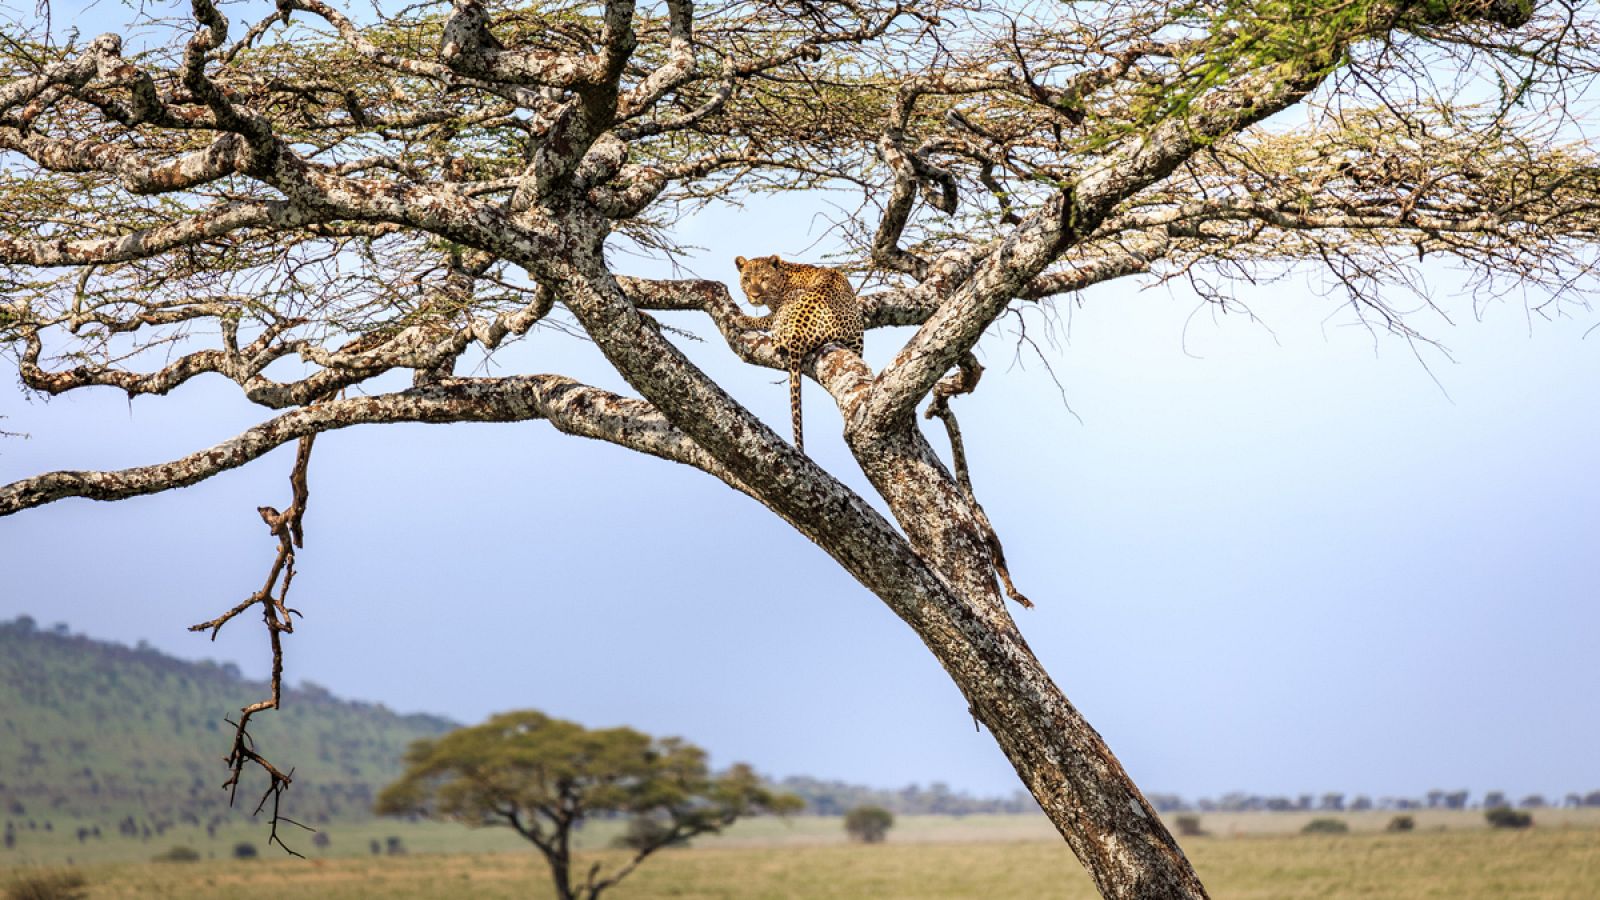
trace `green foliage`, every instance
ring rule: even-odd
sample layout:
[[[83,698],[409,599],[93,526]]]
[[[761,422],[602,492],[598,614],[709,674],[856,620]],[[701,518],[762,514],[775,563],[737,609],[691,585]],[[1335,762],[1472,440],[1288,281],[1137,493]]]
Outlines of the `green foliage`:
[[[1131,118],[1090,140],[1100,146],[1131,130],[1143,130],[1167,119],[1187,117],[1197,99],[1215,90],[1236,87],[1247,73],[1255,73],[1258,92],[1268,93],[1278,84],[1317,80],[1350,63],[1350,48],[1361,40],[1387,34],[1390,29],[1440,28],[1483,20],[1514,27],[1525,23],[1533,10],[1531,0],[1228,0],[1177,4],[1172,13],[1176,28],[1202,37],[1191,44],[1187,54],[1177,60],[1177,77],[1149,87],[1133,106]]]
[[[532,710],[498,714],[482,725],[458,729],[438,739],[417,741],[407,753],[405,775],[381,793],[376,808],[380,814],[417,814],[479,826],[509,826],[535,845],[546,857],[565,896],[594,896],[600,888],[570,887],[567,850],[572,830],[594,815],[621,815],[651,823],[629,832],[636,861],[657,850],[698,834],[718,832],[743,816],[764,812],[783,814],[800,809],[800,798],[769,789],[748,766],[736,765],[718,776],[708,772],[705,751],[678,738],[655,738],[626,727],[594,730]],[[614,883],[630,870],[626,866],[605,883]]]
[[[22,873],[15,876],[6,886],[5,900],[79,900],[87,896],[87,880],[82,873],[71,870],[48,870],[44,871]]]
[[[748,767],[736,766],[717,778],[708,775],[704,751],[677,738],[656,739],[627,727],[589,730],[576,723],[551,718],[533,710],[497,715],[483,725],[459,729],[439,739],[417,741],[407,753],[405,777],[383,790],[376,809],[382,814],[418,813],[480,825],[505,824],[501,810],[511,808],[536,817],[551,809],[579,818],[599,813],[644,815],[664,810],[681,827],[710,832],[755,811],[794,811],[795,802],[766,788]]]
[[[1227,82],[1241,70],[1279,70],[1298,74],[1327,73],[1344,61],[1344,51],[1350,40],[1369,27],[1373,7],[1389,0],[1229,0],[1209,23],[1210,39],[1206,43],[1203,63],[1196,68],[1193,80],[1198,91]]]
[[[1317,818],[1306,824],[1300,831],[1304,834],[1343,834],[1349,832],[1349,826],[1344,820],[1332,818]]]
[[[1178,72],[1170,81],[1152,85],[1134,102],[1130,117],[1091,140],[1091,144],[1105,144],[1132,130],[1145,130],[1164,120],[1188,117],[1197,99],[1220,87],[1238,82],[1244,73],[1262,73],[1277,81],[1300,81],[1326,74],[1348,62],[1346,52],[1351,40],[1369,25],[1370,9],[1383,0],[1228,0],[1221,4],[1199,2],[1179,5],[1172,11],[1176,27],[1204,37],[1191,43],[1186,56],[1176,60]]]
[[[1495,828],[1517,829],[1530,828],[1533,824],[1533,819],[1530,813],[1521,812],[1503,806],[1487,810],[1484,815],[1488,823]]]
[[[851,810],[845,815],[844,826],[852,840],[865,843],[878,843],[883,841],[894,822],[894,815],[880,806],[862,806]]]
[[[153,862],[171,862],[182,863],[195,862],[201,859],[201,854],[193,848],[186,846],[175,846],[164,852],[151,858]]]
[[[1415,822],[1414,817],[1407,815],[1395,815],[1387,824],[1385,830],[1389,832],[1406,832],[1414,830],[1415,826]]]
[[[235,859],[254,859],[258,857],[258,851],[255,845],[249,842],[238,842],[233,848],[232,854]]]

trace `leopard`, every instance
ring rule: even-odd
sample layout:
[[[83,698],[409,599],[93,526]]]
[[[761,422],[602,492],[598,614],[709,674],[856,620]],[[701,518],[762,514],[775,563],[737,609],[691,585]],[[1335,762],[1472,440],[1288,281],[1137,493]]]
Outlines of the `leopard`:
[[[804,453],[801,395],[801,367],[808,356],[830,342],[840,344],[861,357],[864,348],[862,307],[847,277],[835,268],[783,261],[776,255],[754,258],[735,257],[741,287],[752,305],[768,307],[770,315],[754,321],[768,328],[789,376],[790,402],[795,448]]]

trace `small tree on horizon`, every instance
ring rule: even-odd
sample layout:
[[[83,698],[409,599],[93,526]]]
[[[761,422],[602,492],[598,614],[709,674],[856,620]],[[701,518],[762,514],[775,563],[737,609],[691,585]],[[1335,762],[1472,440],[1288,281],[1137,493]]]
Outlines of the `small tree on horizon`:
[[[894,816],[890,811],[880,806],[869,805],[854,808],[847,813],[844,824],[846,830],[852,840],[864,843],[878,843],[884,840],[888,830],[893,826]]]
[[[1486,810],[1485,817],[1489,825],[1494,828],[1518,829],[1531,827],[1533,823],[1532,816],[1528,813],[1516,811],[1506,806],[1501,806]]]
[[[705,751],[678,738],[655,738],[626,727],[593,730],[531,710],[499,714],[480,725],[458,729],[440,738],[417,741],[407,750],[405,774],[380,794],[375,809],[381,815],[417,814],[476,827],[507,826],[535,845],[548,862],[560,900],[593,900],[623,879],[653,852],[700,834],[717,832],[743,816],[759,813],[787,814],[800,808],[800,798],[767,788],[749,767],[738,763],[717,776],[708,771]],[[580,882],[573,879],[571,833],[593,815],[622,814],[656,823],[656,828],[634,834],[633,857],[603,877],[601,863],[594,863]]]
[[[1345,821],[1335,818],[1316,818],[1307,823],[1300,831],[1304,834],[1341,834],[1348,833],[1349,827]]]

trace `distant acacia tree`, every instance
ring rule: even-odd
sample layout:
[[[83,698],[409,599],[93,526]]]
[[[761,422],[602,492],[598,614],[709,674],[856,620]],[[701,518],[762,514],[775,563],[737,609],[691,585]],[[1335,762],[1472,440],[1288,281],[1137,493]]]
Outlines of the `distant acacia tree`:
[[[1491,827],[1507,829],[1519,829],[1528,828],[1533,825],[1533,818],[1530,813],[1516,811],[1505,805],[1485,810],[1485,819]]]
[[[890,811],[881,807],[868,805],[854,808],[847,813],[844,819],[844,827],[851,839],[865,843],[877,843],[883,841],[894,822],[894,816]]]
[[[1398,815],[1391,818],[1386,827],[1386,831],[1393,832],[1403,832],[1415,830],[1415,820],[1413,816],[1407,815]]]
[[[1342,819],[1332,818],[1316,818],[1307,823],[1300,831],[1305,834],[1343,834],[1349,831],[1349,824]]]
[[[794,812],[802,805],[797,797],[767,788],[748,767],[737,765],[716,776],[707,771],[705,752],[677,738],[656,739],[629,728],[589,729],[533,711],[500,714],[481,725],[459,729],[440,738],[415,742],[407,753],[405,775],[378,796],[377,811],[382,814],[417,814],[479,826],[509,827],[533,844],[546,859],[560,900],[593,900],[623,879],[651,854],[700,834],[718,832],[744,815]],[[625,864],[607,873],[598,862],[582,874],[573,871],[573,830],[596,816],[625,815],[650,826],[630,828],[627,846],[635,852]]]
[[[558,430],[693,467],[752,498],[822,548],[929,646],[1105,896],[1203,897],[1203,887],[1154,809],[1032,653],[1004,600],[1019,601],[996,531],[976,499],[950,399],[977,388],[976,343],[1005,315],[1058,305],[1117,278],[1186,279],[1221,309],[1239,309],[1226,284],[1314,265],[1363,324],[1417,341],[1416,314],[1436,310],[1417,260],[1443,256],[1471,272],[1475,303],[1509,290],[1540,316],[1579,310],[1595,245],[1600,168],[1574,117],[1600,64],[1593,9],[1567,0],[854,0],[731,0],[725,3],[527,0],[434,0],[346,12],[332,0],[276,0],[235,28],[214,0],[189,0],[186,17],[146,21],[132,50],[114,33],[60,47],[31,22],[7,24],[0,57],[0,345],[29,389],[53,395],[104,385],[132,396],[161,396],[202,375],[232,383],[266,418],[234,438],[177,459],[120,471],[49,471],[0,487],[0,516],[70,497],[112,500],[189,486],[298,440],[291,503],[260,511],[278,546],[262,588],[198,629],[213,633],[245,610],[260,610],[273,645],[273,691],[239,718],[230,764],[265,766],[276,794],[290,781],[246,736],[249,715],[278,705],[282,635],[294,627],[286,594],[302,532],[313,436],[354,425],[545,420]],[[871,502],[766,425],[684,354],[664,312],[708,316],[730,351],[753,366],[784,367],[769,334],[718,282],[630,277],[621,250],[678,251],[677,218],[695,204],[822,187],[856,192],[860,212],[839,223],[851,268],[867,273],[866,324],[914,329],[880,372],[837,345],[804,362],[841,411],[845,443],[880,502]],[[628,388],[622,395],[555,373],[490,373],[476,363],[539,325],[582,332]],[[951,440],[943,459],[917,421],[923,403]],[[1139,635],[1084,635],[1129,647],[1128,673],[1142,672]]]

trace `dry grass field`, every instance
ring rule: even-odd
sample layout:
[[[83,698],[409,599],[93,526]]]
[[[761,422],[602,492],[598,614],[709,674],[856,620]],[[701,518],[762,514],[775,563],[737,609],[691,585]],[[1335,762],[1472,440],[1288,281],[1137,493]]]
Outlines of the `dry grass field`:
[[[1216,815],[1203,818],[1210,837],[1186,839],[1185,847],[1215,897],[1272,900],[1351,898],[1486,900],[1537,898],[1594,900],[1600,893],[1600,818],[1586,810],[1570,816],[1545,816],[1533,830],[1512,832],[1473,827],[1482,814],[1421,814],[1415,832],[1392,835],[1362,828],[1388,820],[1352,817],[1352,834],[1303,837],[1293,815]],[[799,820],[793,825],[754,821],[727,838],[663,853],[642,867],[612,895],[620,900],[687,898],[758,900],[889,898],[904,900],[1095,897],[1080,868],[1040,819],[1030,817],[914,818],[902,822],[883,846],[846,845],[834,833],[838,820]],[[413,852],[403,856],[330,856],[301,861],[269,853],[256,860],[209,859],[194,863],[104,862],[78,865],[89,881],[89,898],[189,898],[351,900],[358,898],[545,898],[553,896],[542,862],[529,850],[415,853],[430,841],[422,830],[407,833]],[[0,885],[34,866],[0,869]],[[612,852],[597,852],[590,858],[614,858]]]

